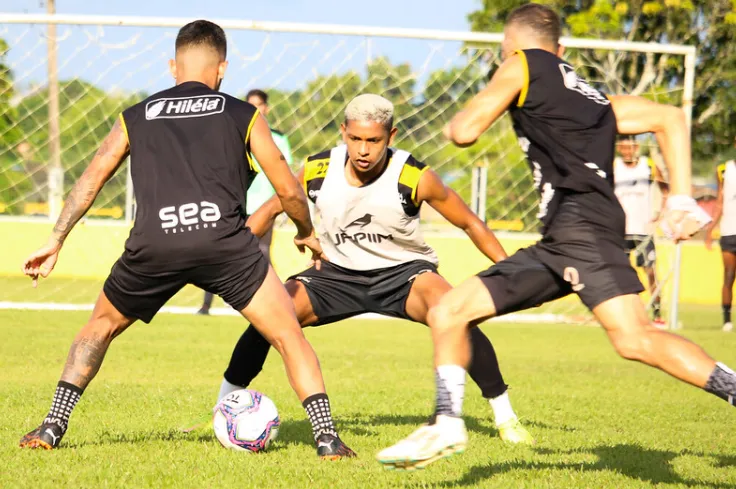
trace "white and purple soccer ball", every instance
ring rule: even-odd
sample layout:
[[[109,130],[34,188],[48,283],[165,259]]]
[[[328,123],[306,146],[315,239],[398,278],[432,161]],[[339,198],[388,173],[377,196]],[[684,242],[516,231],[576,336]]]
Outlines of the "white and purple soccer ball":
[[[262,451],[268,448],[269,444],[277,437],[280,424],[277,408],[271,399],[259,392],[246,389],[242,389],[231,393],[221,399],[215,408],[213,421],[215,434],[219,442],[226,448],[256,452]]]

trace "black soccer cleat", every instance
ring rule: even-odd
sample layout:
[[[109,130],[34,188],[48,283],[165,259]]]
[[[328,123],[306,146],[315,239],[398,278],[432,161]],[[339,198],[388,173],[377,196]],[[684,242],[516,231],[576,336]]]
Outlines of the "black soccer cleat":
[[[321,434],[317,440],[317,454],[321,459],[332,460],[337,460],[343,458],[348,458],[357,457],[356,453],[346,445],[342,441],[339,437],[329,434]]]
[[[60,427],[52,423],[45,423],[22,437],[19,444],[20,448],[39,448],[47,450],[50,450],[58,447],[63,436],[63,434]]]

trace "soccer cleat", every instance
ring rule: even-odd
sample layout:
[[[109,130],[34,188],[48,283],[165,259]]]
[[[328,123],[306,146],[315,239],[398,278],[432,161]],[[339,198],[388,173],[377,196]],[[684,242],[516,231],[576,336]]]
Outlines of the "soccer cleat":
[[[317,454],[321,459],[332,460],[337,460],[343,458],[348,458],[357,457],[356,453],[346,445],[342,441],[339,437],[329,434],[321,434],[317,440]]]
[[[464,451],[467,445],[467,434],[463,418],[439,415],[434,424],[422,426],[406,438],[378,453],[377,459],[387,470],[404,470],[411,471],[424,468],[435,461]]]
[[[39,448],[49,450],[56,448],[59,444],[63,435],[60,428],[55,424],[49,423],[45,423],[22,437],[19,444],[20,448]]]
[[[209,308],[203,307],[196,312],[197,315],[209,315]]]
[[[661,330],[665,330],[668,329],[667,323],[660,317],[654,319],[652,323],[654,327]]]
[[[511,444],[530,445],[535,445],[536,441],[524,426],[520,422],[518,419],[512,419],[501,424],[497,427],[500,437],[503,441]]]
[[[730,322],[728,322],[724,324],[722,328],[722,331],[727,332],[731,332],[733,329],[733,324]]]

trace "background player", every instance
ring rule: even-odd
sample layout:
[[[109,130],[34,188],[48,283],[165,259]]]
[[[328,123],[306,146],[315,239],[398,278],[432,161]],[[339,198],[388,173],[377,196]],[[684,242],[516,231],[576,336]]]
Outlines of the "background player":
[[[720,241],[724,270],[722,292],[723,331],[728,332],[733,330],[731,318],[732,292],[736,270],[736,161],[730,160],[717,166],[716,175],[718,186],[718,191],[715,212],[712,222],[707,231],[705,242],[707,249],[712,249],[712,237],[714,228],[720,223]]]
[[[656,252],[653,233],[654,224],[661,214],[661,208],[653,219],[653,207],[652,183],[656,182],[662,194],[662,207],[665,203],[668,188],[658,168],[652,159],[639,153],[639,144],[633,136],[621,136],[617,144],[617,149],[620,156],[614,159],[614,169],[615,193],[626,215],[626,234],[625,249],[629,256],[633,253],[636,266],[644,269],[647,276],[652,302],[653,324],[660,329],[667,328],[661,316],[661,297],[656,276]]]
[[[252,162],[258,172],[252,180],[248,189],[248,198],[246,204],[246,213],[251,216],[261,205],[274,195],[274,190],[272,185],[261,169],[257,159],[252,158]],[[246,94],[246,101],[258,109],[259,113],[268,121],[268,115],[270,111],[267,94],[259,89],[253,89]],[[288,165],[292,165],[291,147],[286,135],[271,127],[271,135],[275,144],[285,158]],[[273,233],[273,225],[259,238],[259,247],[270,263],[270,251]],[[212,293],[205,291],[203,303],[197,314],[208,315],[214,298]]]
[[[428,315],[434,341],[437,390],[435,423],[422,427],[406,439],[378,454],[378,459],[390,468],[417,468],[464,449],[468,441],[461,415],[466,367],[470,359],[466,328],[484,319],[532,307],[575,292],[598,319],[619,355],[660,369],[677,378],[712,393],[733,404],[736,394],[736,373],[714,361],[700,347],[681,337],[652,327],[639,294],[643,289],[624,251],[625,215],[613,192],[613,162],[616,133],[626,134],[655,133],[668,169],[670,188],[664,225],[676,239],[687,239],[711,220],[691,197],[690,136],[683,110],[631,96],[604,96],[576,75],[573,68],[561,59],[564,50],[559,44],[561,26],[557,14],[547,6],[528,3],[514,10],[507,19],[502,47],[503,62],[486,88],[472,99],[465,110],[454,117],[445,133],[457,146],[470,146],[507,110],[536,177],[541,195],[538,216],[543,223],[542,239],[446,293]]]
[[[434,250],[425,243],[420,231],[420,207],[425,201],[458,228],[464,230],[479,250],[495,263],[507,257],[506,253],[491,231],[467,206],[456,193],[445,186],[436,173],[404,151],[389,148],[398,130],[393,125],[394,108],[390,101],[377,95],[365,94],[357,97],[348,104],[341,127],[344,144],[308,158],[297,178],[302,182],[319,216],[318,235],[327,261],[288,278],[286,287],[294,303],[302,327],[323,325],[368,312],[406,319],[426,324],[427,312],[451,286],[437,271],[438,260]],[[513,443],[533,444],[534,440],[518,420],[511,406],[495,352],[489,340],[477,327],[470,332],[473,358],[470,374],[492,407],[501,439]],[[249,327],[236,345],[219,394],[219,399],[236,389],[246,388],[261,370],[270,347],[257,330]],[[266,231],[283,209],[279,200],[273,197],[247,221],[256,236]]]
[[[99,369],[111,341],[138,319],[148,323],[170,298],[189,282],[219,295],[263,333],[282,355],[289,379],[310,418],[320,457],[336,458],[355,455],[337,438],[317,358],[298,325],[290,298],[258,247],[258,242],[245,225],[246,190],[253,171],[248,154],[255,154],[298,230],[296,245],[321,253],[309,215],[306,198],[271,137],[266,122],[252,105],[218,92],[227,67],[225,32],[217,25],[200,19],[181,28],[176,39],[176,54],[169,67],[177,84],[123,111],[86,170],[71,191],[47,245],[31,255],[23,265],[24,273],[32,277],[35,285],[39,275],[45,277],[51,273],[66,237],[92,204],[105,182],[112,176],[129,153],[138,207],[135,222],[121,258],[116,262],[95,305],[91,318],[74,339],[49,412],[42,425],[22,438],[20,447],[57,448],[67,429],[72,410]]]

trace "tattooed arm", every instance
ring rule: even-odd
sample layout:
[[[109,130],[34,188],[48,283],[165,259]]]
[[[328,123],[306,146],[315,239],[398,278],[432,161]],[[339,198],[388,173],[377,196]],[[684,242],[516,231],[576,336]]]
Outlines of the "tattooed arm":
[[[53,230],[51,238],[61,244],[66,238],[76,223],[84,216],[91,206],[102,187],[115,172],[127,156],[129,152],[129,144],[127,136],[118,118],[89,165],[72,189],[67,198],[63,209]]]
[[[119,167],[129,153],[129,145],[127,135],[119,117],[87,168],[71,190],[46,246],[33,253],[24,263],[22,268],[24,273],[32,278],[34,287],[37,285],[38,276],[46,277],[53,270],[62,244],[74,226],[89,209],[103,186]]]

